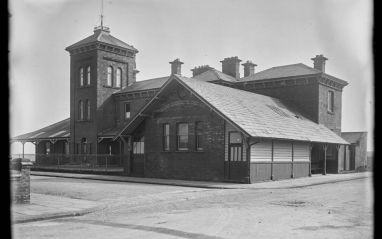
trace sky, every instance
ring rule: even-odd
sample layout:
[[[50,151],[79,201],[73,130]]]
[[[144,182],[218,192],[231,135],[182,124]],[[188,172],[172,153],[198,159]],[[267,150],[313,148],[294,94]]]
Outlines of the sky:
[[[372,45],[372,1],[362,0],[168,0],[104,0],[104,25],[109,26],[112,35],[138,49],[136,60],[138,70],[137,81],[170,75],[170,61],[180,57],[182,63],[182,75],[192,76],[191,68],[202,65],[209,65],[221,71],[221,60],[226,57],[237,56],[243,61],[251,60],[257,65],[256,72],[276,66],[299,63],[313,66],[311,58],[320,53],[329,59],[326,63],[326,73],[347,81],[349,85],[344,88],[342,98],[342,131],[368,131],[368,150],[373,150],[373,118],[374,110]],[[10,5],[10,80],[10,135],[14,136],[33,131],[69,117],[69,53],[64,48],[94,33],[92,29],[100,24],[101,0],[11,0]],[[13,143],[12,153],[21,153],[21,144]],[[25,153],[34,153],[34,145],[27,142]]]

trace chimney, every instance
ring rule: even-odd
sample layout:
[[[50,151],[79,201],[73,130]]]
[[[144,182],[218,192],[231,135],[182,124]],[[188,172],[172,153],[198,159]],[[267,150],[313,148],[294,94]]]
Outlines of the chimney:
[[[323,72],[325,72],[325,61],[329,59],[325,57],[321,54],[322,55],[316,55],[316,57],[315,58],[311,58],[312,61],[313,59],[314,64],[314,68]]]
[[[176,74],[181,75],[181,65],[184,64],[184,63],[179,60],[179,58],[178,58],[173,61],[168,63],[172,64],[171,65],[171,74]]]
[[[225,58],[224,60],[220,61],[222,64],[222,72],[226,74],[234,77],[237,79],[241,78],[240,77],[240,64],[241,60],[236,56],[235,57]]]
[[[193,69],[190,70],[193,72],[193,77],[203,73],[211,69],[214,69],[208,65],[201,65],[203,66],[196,67]]]
[[[248,61],[242,64],[244,67],[244,77],[251,76],[255,74],[255,68],[257,65],[250,61]]]

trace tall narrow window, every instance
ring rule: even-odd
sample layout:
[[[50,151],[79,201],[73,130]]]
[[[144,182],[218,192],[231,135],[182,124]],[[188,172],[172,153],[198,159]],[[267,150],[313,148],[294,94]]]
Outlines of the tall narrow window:
[[[328,111],[330,112],[334,112],[334,92],[332,91],[328,91],[328,97],[327,101],[328,105]]]
[[[186,123],[179,123],[177,126],[177,149],[180,150],[188,150],[188,124]]]
[[[79,102],[79,111],[78,118],[79,120],[83,120],[84,118],[84,107],[83,102],[81,99]]]
[[[163,125],[163,150],[165,151],[169,151],[170,149],[170,125],[166,123],[166,124]]]
[[[116,74],[116,82],[115,87],[116,87],[120,88],[121,86],[121,80],[122,72],[121,68],[118,68]]]
[[[68,155],[70,153],[69,148],[69,143],[67,140],[64,145],[64,154]]]
[[[130,119],[131,113],[130,108],[130,104],[129,103],[125,103],[125,108],[124,106],[125,110],[124,112],[126,113],[124,115],[125,119]]]
[[[87,114],[87,120],[90,120],[91,111],[90,108],[90,100],[86,100],[86,104]]]
[[[51,145],[50,142],[46,142],[45,145],[45,154],[48,154],[46,155],[50,154],[51,150],[51,146],[50,148]]]
[[[90,81],[91,77],[90,79],[91,72],[91,69],[89,65],[87,68],[87,85],[90,85]]]
[[[113,69],[110,65],[107,69],[107,86],[112,86],[113,70]]]
[[[79,75],[80,79],[80,86],[83,86],[84,84],[84,71],[83,67],[81,67],[79,73],[80,77]]]
[[[196,143],[195,141],[196,150],[199,151],[203,150],[203,136],[202,138],[203,132],[203,122],[196,122],[195,129],[195,137]]]
[[[82,148],[81,146],[82,149],[82,154],[86,154],[87,152],[87,139],[86,138],[82,138],[81,141],[82,146],[81,144]]]

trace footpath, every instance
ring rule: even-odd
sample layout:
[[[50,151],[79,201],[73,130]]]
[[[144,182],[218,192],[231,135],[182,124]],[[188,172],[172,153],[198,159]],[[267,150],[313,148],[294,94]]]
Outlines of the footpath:
[[[56,218],[72,216],[78,216],[82,215],[101,209],[101,206],[97,203],[93,201],[84,200],[80,199],[74,199],[66,197],[55,196],[42,194],[31,193],[31,198],[29,204],[11,204],[11,215],[12,223],[23,223]]]
[[[220,182],[190,181],[166,179],[142,178],[119,176],[81,174],[47,172],[40,172],[32,171],[31,175],[39,176],[58,177],[92,180],[116,181],[120,182],[154,184],[193,187],[215,189],[281,189],[305,187],[310,186],[347,181],[372,177],[372,172],[342,174],[314,175],[311,177],[273,181],[269,181],[250,184],[244,184]],[[13,204],[11,207],[12,217],[12,223],[22,223],[59,218],[62,217],[79,216],[102,209],[105,206],[93,201],[56,196],[41,194],[31,193],[31,199],[30,204]]]
[[[249,188],[254,189],[267,189],[290,188],[294,188],[317,185],[321,184],[352,180],[370,177],[372,176],[372,172],[365,172],[341,174],[330,174],[324,175],[318,174],[314,174],[310,177],[270,181],[259,182],[250,184],[246,184],[225,182],[197,181],[180,180],[170,179],[146,178],[119,176],[101,175],[81,174],[67,173],[49,172],[43,172],[31,171],[31,175],[56,177],[73,178],[82,179],[97,180],[112,181],[125,182],[138,183],[153,184],[168,185],[190,187],[217,189],[245,189]]]

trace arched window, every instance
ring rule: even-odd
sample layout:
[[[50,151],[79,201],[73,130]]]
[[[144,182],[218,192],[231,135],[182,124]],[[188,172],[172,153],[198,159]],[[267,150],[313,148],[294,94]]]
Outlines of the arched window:
[[[107,86],[112,86],[113,70],[113,69],[110,65],[107,69]]]
[[[88,152],[87,147],[87,139],[86,138],[82,138],[81,141],[82,154],[86,154]]]
[[[121,68],[118,68],[116,74],[116,82],[115,87],[116,87],[120,88],[121,86],[121,78],[122,72]]]
[[[86,104],[87,114],[87,120],[90,120],[90,112],[91,114],[90,107],[90,100],[86,100]]]
[[[83,67],[81,67],[79,72],[80,76],[80,86],[83,86],[84,84],[84,71]]]
[[[90,75],[91,75],[90,72],[91,74],[91,69],[89,65],[87,68],[87,85],[90,85],[90,78],[91,80]]]
[[[81,99],[79,102],[79,117],[78,115],[79,119],[79,120],[83,120],[84,118],[84,107],[83,102]]]

